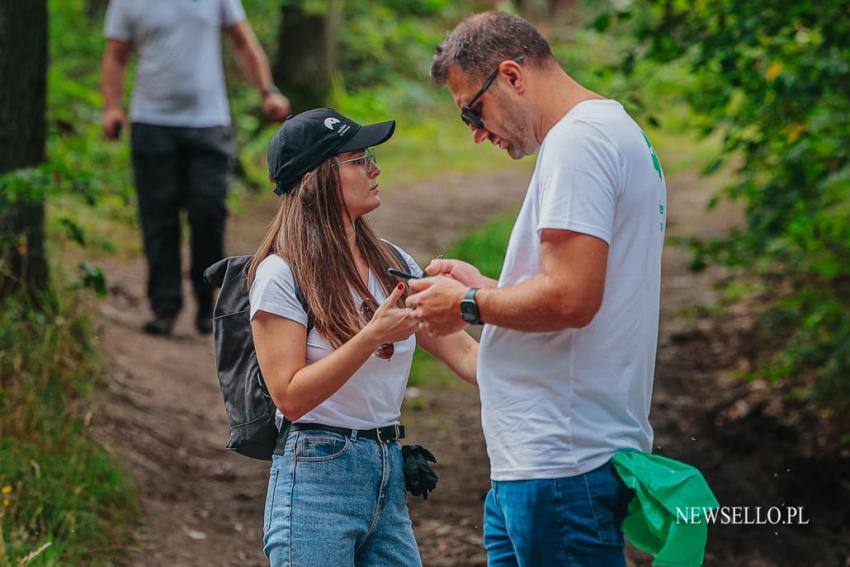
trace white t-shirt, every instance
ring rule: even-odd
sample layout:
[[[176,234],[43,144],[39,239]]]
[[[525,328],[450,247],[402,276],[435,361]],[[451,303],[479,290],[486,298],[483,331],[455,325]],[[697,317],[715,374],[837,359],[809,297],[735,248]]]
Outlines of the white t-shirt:
[[[299,419],[297,423],[318,423],[331,426],[360,429],[370,429],[399,423],[401,407],[416,345],[415,335],[411,335],[407,340],[394,343],[394,353],[389,360],[382,359],[373,354],[336,393]],[[277,255],[272,255],[261,261],[249,293],[251,319],[260,310],[307,325],[307,314],[295,294],[295,283],[289,263]],[[327,356],[335,349],[314,327],[307,336],[306,363],[310,364]],[[374,275],[370,271],[368,289],[379,305],[387,298]],[[421,277],[422,271],[413,259],[405,252],[399,248],[413,275]]]
[[[221,30],[245,19],[245,12],[239,0],[110,0],[106,16],[105,31],[106,38],[132,42],[139,58],[130,116],[130,121],[166,126],[197,127],[225,126],[231,124],[221,55]]]
[[[539,235],[543,229],[563,229],[599,237],[609,245],[603,304],[588,327],[532,334],[485,324],[481,340],[478,369],[483,425],[494,481],[553,478],[580,475],[602,465],[620,448],[651,451],[653,432],[648,420],[654,371],[659,315],[661,256],[665,231],[666,191],[660,164],[646,136],[618,102],[611,100],[592,100],[579,103],[546,134],[521,211],[513,228],[498,286],[516,285],[542,272]]]

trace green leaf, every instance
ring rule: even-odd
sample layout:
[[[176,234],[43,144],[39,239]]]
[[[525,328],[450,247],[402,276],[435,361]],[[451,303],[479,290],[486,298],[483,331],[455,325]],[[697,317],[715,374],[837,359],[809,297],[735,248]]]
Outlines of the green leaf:
[[[82,279],[81,283],[85,287],[93,289],[98,296],[102,298],[106,297],[108,293],[104,274],[101,268],[84,261],[79,264],[79,269]]]
[[[65,227],[67,236],[73,241],[83,247],[86,246],[85,230],[78,223],[67,217],[62,217],[60,220],[61,224]]]

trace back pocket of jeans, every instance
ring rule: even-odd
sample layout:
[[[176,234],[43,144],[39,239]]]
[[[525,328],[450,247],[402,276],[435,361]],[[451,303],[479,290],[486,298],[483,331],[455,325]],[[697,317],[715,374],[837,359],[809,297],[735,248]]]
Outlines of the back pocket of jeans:
[[[295,457],[298,462],[312,462],[327,461],[335,459],[345,453],[349,445],[349,441],[347,437],[340,434],[329,432],[320,431],[318,432],[305,432],[300,434],[296,446],[296,450]]]
[[[279,468],[273,467],[270,471],[266,499],[264,512],[263,533],[268,533],[273,515],[273,510],[275,502],[276,485],[279,474]]]

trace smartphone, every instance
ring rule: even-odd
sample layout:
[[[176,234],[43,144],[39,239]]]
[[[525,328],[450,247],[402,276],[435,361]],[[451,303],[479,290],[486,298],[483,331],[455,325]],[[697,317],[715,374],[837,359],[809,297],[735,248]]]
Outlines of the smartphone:
[[[387,271],[389,275],[393,276],[397,278],[406,280],[413,279],[417,279],[417,277],[412,274],[393,268],[389,268]]]

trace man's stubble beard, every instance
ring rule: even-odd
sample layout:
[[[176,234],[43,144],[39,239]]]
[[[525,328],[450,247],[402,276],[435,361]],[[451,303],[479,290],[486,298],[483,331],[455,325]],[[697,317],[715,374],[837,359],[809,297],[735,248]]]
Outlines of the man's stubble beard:
[[[538,145],[531,132],[531,112],[529,108],[521,106],[503,96],[499,96],[502,100],[505,110],[506,108],[504,129],[511,134],[508,143],[507,152],[512,159],[518,160],[533,153],[538,150]]]

